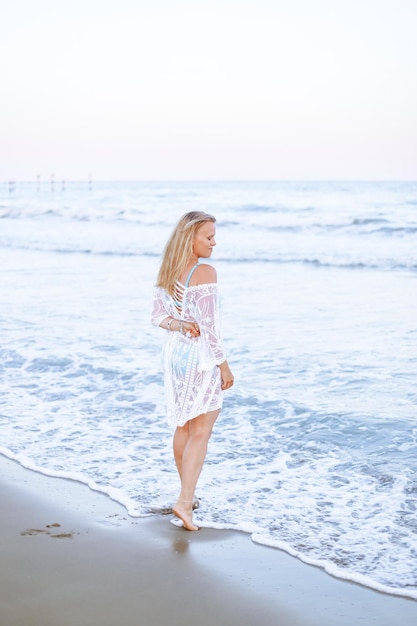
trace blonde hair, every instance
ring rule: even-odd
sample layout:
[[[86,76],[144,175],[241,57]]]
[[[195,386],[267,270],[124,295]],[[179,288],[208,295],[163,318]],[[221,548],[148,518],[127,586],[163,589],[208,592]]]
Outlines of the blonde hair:
[[[161,264],[157,279],[157,286],[163,287],[170,295],[174,295],[175,285],[176,281],[180,277],[193,254],[193,244],[197,231],[204,223],[211,222],[215,223],[216,219],[212,215],[199,211],[192,211],[183,215],[178,222],[166,244],[163,252]]]

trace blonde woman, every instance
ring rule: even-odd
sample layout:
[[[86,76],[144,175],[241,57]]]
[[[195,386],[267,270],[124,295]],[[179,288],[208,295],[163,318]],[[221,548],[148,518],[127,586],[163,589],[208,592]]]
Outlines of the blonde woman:
[[[174,457],[181,481],[181,490],[173,511],[187,530],[194,531],[199,529],[192,521],[195,488],[203,466],[211,433],[222,406],[224,391],[233,385],[234,379],[226,358],[220,331],[220,322],[216,271],[212,266],[199,260],[210,258],[215,244],[215,217],[202,212],[192,211],[181,217],[164,249],[155,292],[152,316],[152,323],[167,331],[163,353],[164,379],[168,421],[175,429],[173,441]]]

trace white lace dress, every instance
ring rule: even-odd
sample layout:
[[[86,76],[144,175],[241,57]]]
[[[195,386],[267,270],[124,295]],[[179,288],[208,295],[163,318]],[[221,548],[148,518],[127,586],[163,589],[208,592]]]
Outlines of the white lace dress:
[[[220,409],[223,401],[220,370],[217,366],[226,359],[221,335],[218,290],[217,283],[203,284],[187,287],[177,282],[177,288],[180,294],[180,303],[159,286],[155,290],[151,322],[156,326],[169,316],[179,320],[197,322],[200,329],[200,337],[189,338],[179,332],[164,330],[165,336],[163,356],[164,380],[168,422],[173,426],[183,426],[187,421],[207,412]]]

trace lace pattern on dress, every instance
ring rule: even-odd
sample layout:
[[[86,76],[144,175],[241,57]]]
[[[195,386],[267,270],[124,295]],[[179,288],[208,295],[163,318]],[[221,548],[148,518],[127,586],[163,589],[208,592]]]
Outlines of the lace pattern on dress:
[[[152,322],[156,327],[169,316],[182,320],[195,320],[200,326],[200,337],[190,338],[175,331],[166,331],[163,358],[164,376],[168,421],[175,426],[182,426],[189,420],[203,413],[221,408],[223,399],[220,371],[217,366],[226,359],[221,334],[217,283],[211,283],[183,288],[181,313],[177,309],[176,300],[163,289],[158,286],[155,291],[152,316]]]

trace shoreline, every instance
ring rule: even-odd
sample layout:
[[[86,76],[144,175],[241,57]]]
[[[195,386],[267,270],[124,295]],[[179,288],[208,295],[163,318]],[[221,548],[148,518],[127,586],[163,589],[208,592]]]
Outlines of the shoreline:
[[[81,626],[133,626],[140,623],[156,626],[191,624],[197,620],[201,626],[217,623],[222,626],[242,625],[325,626],[350,626],[354,624],[385,626],[411,626],[417,623],[417,602],[411,599],[385,594],[331,576],[319,568],[308,565],[278,549],[254,543],[248,534],[237,531],[202,528],[199,532],[190,533],[169,523],[170,516],[130,517],[123,506],[105,495],[75,481],[47,476],[25,468],[0,454],[2,519],[0,538],[2,558],[0,570],[0,623],[10,626],[67,626],[77,623]]]
[[[382,594],[410,600],[417,601],[417,586],[406,589],[394,588],[375,581],[362,574],[350,572],[339,568],[330,562],[325,562],[308,558],[304,554],[299,553],[283,542],[269,540],[250,529],[244,524],[239,527],[208,523],[207,525],[202,521],[197,520],[200,527],[206,530],[227,531],[247,534],[255,544],[282,552],[311,567],[318,568],[330,576],[342,581],[354,584]],[[73,483],[82,488],[76,495],[87,497],[91,494],[97,494],[102,498],[102,502],[109,500],[122,509],[125,515],[132,520],[148,519],[157,516],[165,516],[171,513],[166,506],[149,508],[147,513],[139,514],[135,511],[130,513],[128,504],[122,500],[112,496],[110,488],[102,488],[93,481],[87,482],[80,477],[67,476],[62,472],[52,473],[44,472],[42,468],[21,463],[17,455],[9,453],[0,447],[0,470],[1,468],[1,459],[15,463],[18,467],[33,474],[42,476],[46,479],[52,479],[52,484],[57,485],[56,481],[63,481],[67,484]]]

